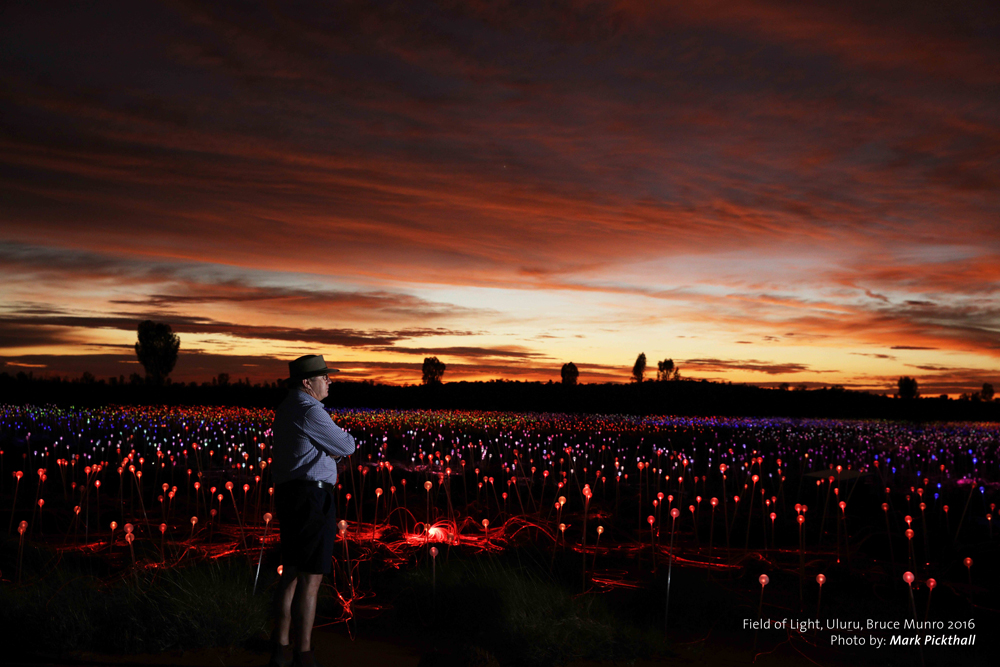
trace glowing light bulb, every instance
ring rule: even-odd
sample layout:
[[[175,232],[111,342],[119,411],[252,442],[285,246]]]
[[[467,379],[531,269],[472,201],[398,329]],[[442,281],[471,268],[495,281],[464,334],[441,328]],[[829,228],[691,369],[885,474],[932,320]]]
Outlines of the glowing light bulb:
[[[911,582],[913,582],[915,578],[912,572],[907,571],[903,575],[903,579],[908,585],[913,583]]]
[[[826,578],[824,574],[821,573],[816,575],[816,580],[819,586],[821,586],[826,582]]]
[[[758,580],[762,587],[766,586],[769,582],[769,577],[765,574],[761,574]]]

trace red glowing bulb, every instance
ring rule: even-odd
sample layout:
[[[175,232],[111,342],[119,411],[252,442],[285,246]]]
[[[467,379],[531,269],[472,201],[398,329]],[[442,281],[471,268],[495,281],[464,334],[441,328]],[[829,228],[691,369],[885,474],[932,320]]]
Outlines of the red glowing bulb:
[[[913,530],[908,528],[905,532],[905,534],[907,538],[912,540],[913,536],[914,536],[914,532]]]
[[[604,531],[604,529],[602,525],[600,525],[597,527],[597,531],[598,535],[601,535]]]
[[[883,511],[887,512],[889,508],[889,507],[888,503],[883,503],[882,506]]]
[[[771,512],[770,515],[772,522],[776,519],[776,515],[777,516],[775,512]]]
[[[655,521],[654,516],[651,515],[647,517],[647,521],[650,526],[652,526],[653,525]]]
[[[797,518],[799,525],[804,524],[805,518],[804,516],[800,514]]]
[[[824,574],[821,573],[816,576],[816,580],[819,586],[821,586],[826,582],[826,578]]]
[[[23,536],[23,535],[27,529],[28,525],[27,521],[22,520],[19,524],[18,526],[18,530],[19,534]]]
[[[932,590],[936,587],[937,583],[935,579],[931,578],[929,578],[926,582],[926,584],[930,590]]]
[[[198,523],[198,517],[196,516],[192,516],[190,520],[191,525],[194,526]],[[265,515],[266,518],[269,515]]]
[[[970,568],[972,567],[973,561],[970,557],[967,557],[963,559],[963,563],[965,567]]]
[[[679,516],[680,512],[681,511],[677,508],[673,508],[670,513],[671,517],[675,519]]]
[[[438,555],[439,551],[437,548],[432,546],[429,551],[430,554],[432,558],[436,558],[437,554]]]
[[[846,507],[846,502],[844,501],[840,501],[838,504],[841,510],[844,511]]]
[[[426,491],[430,491],[432,487],[432,482],[428,480],[424,483],[424,487]]]
[[[712,497],[714,498],[711,498],[710,503],[713,508],[717,506],[718,503],[718,499],[716,497]]]
[[[133,525],[130,523],[126,523],[124,527],[125,530],[127,534],[128,534],[132,533],[133,529]]]
[[[117,527],[117,523],[114,521],[113,520],[110,524],[110,526],[113,532]]]
[[[164,534],[167,528],[167,524],[165,523],[161,523],[159,527],[161,534]]]
[[[762,587],[766,586],[769,582],[769,577],[765,574],[761,574],[758,580]]]
[[[913,582],[915,578],[912,572],[907,571],[903,575],[903,579],[909,586]]]

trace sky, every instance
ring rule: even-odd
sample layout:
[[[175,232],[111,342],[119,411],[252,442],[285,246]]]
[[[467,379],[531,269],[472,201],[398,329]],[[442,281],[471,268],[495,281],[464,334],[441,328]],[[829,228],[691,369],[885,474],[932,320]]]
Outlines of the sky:
[[[563,363],[575,362],[582,382],[627,382],[638,353],[645,353],[650,370],[669,357],[684,377],[760,385],[833,386],[892,394],[901,375],[918,378],[923,395],[968,393],[1000,380],[1000,10],[993,1],[841,0],[443,2],[195,2],[2,3],[0,30],[0,372],[107,377],[142,372],[133,350],[139,320],[166,321],[182,340],[174,381],[205,381],[223,372],[255,382],[287,377],[287,360],[320,352],[345,380],[419,383],[423,358],[435,355],[448,366],[443,380],[559,380]]]

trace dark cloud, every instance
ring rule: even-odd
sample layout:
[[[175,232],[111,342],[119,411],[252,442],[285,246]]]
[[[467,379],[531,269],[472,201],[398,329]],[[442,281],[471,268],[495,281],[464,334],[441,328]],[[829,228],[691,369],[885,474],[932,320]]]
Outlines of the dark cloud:
[[[744,370],[775,375],[807,372],[814,373],[828,373],[834,371],[825,371],[812,369],[807,364],[791,363],[774,363],[755,360],[726,360],[705,358],[703,359],[687,359],[677,365],[683,370],[691,369],[703,372],[721,372],[736,370]]]
[[[377,348],[381,351],[397,352],[406,354],[419,355],[448,356],[466,358],[489,358],[494,357],[518,359],[536,359],[546,356],[523,348],[507,347],[463,347],[459,346],[447,347],[432,347],[420,348],[400,346]]]
[[[431,336],[450,335],[454,336],[471,335],[471,333],[444,329],[367,330],[312,328],[307,329],[243,325],[199,318],[160,314],[147,317],[168,324],[176,334],[222,334],[244,339],[269,340],[309,343],[321,345],[368,348],[385,346],[400,341]],[[54,314],[47,316],[18,317],[14,316],[0,316],[0,341],[30,341],[33,334],[43,342],[67,342],[73,337],[66,329],[74,330],[108,329],[136,331],[140,320],[148,318],[131,315],[117,315],[102,317],[91,317],[61,314]],[[63,332],[51,331],[53,327],[63,328]]]

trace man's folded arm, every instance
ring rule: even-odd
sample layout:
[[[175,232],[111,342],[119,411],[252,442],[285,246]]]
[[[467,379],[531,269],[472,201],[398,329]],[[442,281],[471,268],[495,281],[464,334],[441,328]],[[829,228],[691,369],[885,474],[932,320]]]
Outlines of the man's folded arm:
[[[311,433],[315,435],[315,443],[317,447],[331,456],[337,457],[348,456],[355,452],[355,438],[336,425],[330,416],[323,409],[317,408],[309,411],[307,418]]]

